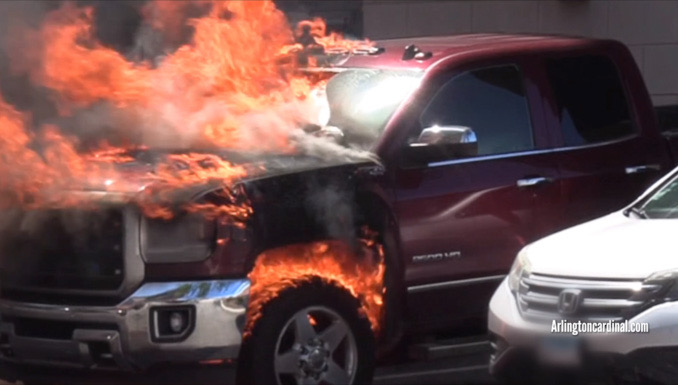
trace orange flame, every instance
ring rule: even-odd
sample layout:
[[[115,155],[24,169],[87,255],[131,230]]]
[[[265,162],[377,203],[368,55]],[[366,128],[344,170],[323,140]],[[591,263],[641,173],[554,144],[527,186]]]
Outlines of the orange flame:
[[[286,246],[264,252],[257,259],[256,265],[249,275],[252,284],[250,293],[251,297],[246,325],[247,335],[261,315],[261,310],[264,305],[284,290],[294,287],[313,278],[319,278],[326,282],[343,288],[359,299],[362,306],[360,312],[368,318],[374,331],[378,333],[383,313],[383,296],[385,292],[383,281],[385,269],[383,247],[374,239],[377,235],[364,228],[365,236],[361,239],[360,250],[356,253],[348,244],[338,241],[328,241]]]
[[[97,41],[93,21],[94,9],[67,3],[48,14],[39,29],[15,28],[6,41],[13,70],[17,73],[26,73],[33,83],[49,90],[61,116],[69,117],[96,104],[107,103],[131,119],[133,128],[121,127],[119,131],[130,136],[122,141],[139,147],[134,138],[142,138],[142,146],[170,145],[185,148],[228,148],[252,151],[292,152],[291,133],[318,116],[318,104],[308,98],[321,79],[297,74],[297,61],[281,63],[280,59],[294,47],[294,34],[283,15],[271,1],[203,1],[193,2],[155,1],[146,5],[142,13],[149,29],[161,34],[170,47],[165,56],[153,62],[148,60],[135,62]],[[1,100],[0,109],[0,149],[5,155],[0,166],[2,190],[11,192],[16,202],[30,207],[77,204],[77,199],[65,193],[105,182],[115,184],[96,187],[105,190],[120,189],[127,184],[114,165],[133,161],[125,147],[115,147],[105,143],[87,153],[80,153],[78,139],[61,134],[63,127],[42,127],[33,135],[29,117]],[[203,183],[216,183],[228,188],[239,179],[259,169],[246,169],[215,157],[188,154],[174,157],[141,178],[156,184],[135,199],[148,216],[170,218],[173,210],[165,199],[175,190]],[[314,39],[325,47],[360,44],[346,42],[334,33],[326,37],[324,21],[312,20]],[[202,203],[184,209],[245,217],[250,210],[244,202],[239,208]],[[181,36],[186,27],[192,31],[192,39],[182,44]],[[188,10],[198,7],[203,16],[190,18]],[[181,170],[174,168],[177,161],[187,166]]]
[[[3,193],[1,201],[2,206],[21,204],[29,208],[44,206],[51,206],[57,203],[69,205],[78,204],[67,193],[75,180],[84,180],[90,176],[96,175],[101,178],[112,177],[114,170],[110,164],[93,163],[78,154],[71,140],[63,136],[55,126],[45,126],[37,135],[33,135],[25,128],[29,118],[20,113],[0,97],[0,148],[2,152],[0,159],[0,189]],[[40,151],[35,150],[31,145],[42,147]]]

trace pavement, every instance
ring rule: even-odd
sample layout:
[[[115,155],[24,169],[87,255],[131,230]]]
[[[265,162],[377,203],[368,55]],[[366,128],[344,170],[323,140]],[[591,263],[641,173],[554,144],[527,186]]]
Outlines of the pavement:
[[[378,368],[375,374],[374,385],[420,385],[424,384],[431,385],[443,384],[450,385],[459,385],[463,384],[474,385],[497,384],[488,373],[488,367],[489,353],[479,353],[474,355],[429,361],[415,362],[392,366],[386,366]],[[0,380],[0,385],[9,385],[11,384]]]
[[[498,384],[488,373],[489,353],[479,353],[473,355],[428,361],[414,362],[402,365],[381,367],[376,370],[374,381],[374,385],[408,385],[435,384],[458,385],[464,384],[473,385]]]

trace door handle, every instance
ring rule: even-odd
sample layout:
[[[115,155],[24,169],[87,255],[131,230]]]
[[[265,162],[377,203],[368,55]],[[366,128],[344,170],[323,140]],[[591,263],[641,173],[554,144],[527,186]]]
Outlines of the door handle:
[[[524,187],[529,187],[552,182],[552,178],[540,177],[531,177],[533,178],[529,178],[521,179],[516,182],[517,186],[521,188]]]
[[[656,164],[651,164],[649,165],[644,165],[628,167],[625,168],[625,173],[629,175],[633,174],[637,174],[652,171],[659,171],[661,168],[661,166]]]

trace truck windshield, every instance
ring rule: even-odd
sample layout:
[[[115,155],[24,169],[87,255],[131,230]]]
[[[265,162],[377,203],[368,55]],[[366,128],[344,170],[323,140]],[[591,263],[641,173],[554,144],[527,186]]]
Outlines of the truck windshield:
[[[675,176],[667,183],[647,200],[646,202],[639,210],[645,218],[662,219],[674,219],[678,218],[678,175]]]
[[[381,134],[390,118],[398,107],[420,84],[423,72],[374,69],[351,69],[340,72],[328,81],[326,88],[327,99],[329,106],[329,120],[328,125],[338,127],[343,131],[345,139],[347,145],[363,149],[370,149]]]

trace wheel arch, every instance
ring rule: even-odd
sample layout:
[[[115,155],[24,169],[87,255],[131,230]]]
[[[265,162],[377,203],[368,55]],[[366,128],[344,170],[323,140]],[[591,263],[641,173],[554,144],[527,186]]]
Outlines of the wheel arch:
[[[367,226],[372,230],[377,232],[379,236],[378,240],[384,245],[384,257],[386,268],[385,280],[384,284],[386,288],[384,321],[385,325],[380,334],[380,350],[386,352],[392,349],[399,340],[403,332],[405,323],[404,318],[406,306],[406,290],[404,284],[404,268],[402,259],[400,236],[398,222],[388,196],[388,192],[375,183],[371,183],[361,178],[349,178],[351,181],[344,191],[350,191],[350,202],[345,202],[352,206],[353,217],[353,225],[356,236],[362,226]],[[287,237],[283,239],[273,236],[276,227],[270,224],[279,218],[279,211],[265,210],[255,210],[256,227],[252,229],[252,234],[256,240],[247,263],[246,271],[251,272],[262,254],[270,250],[299,243],[324,241],[328,239],[321,233],[309,233],[292,238]],[[295,218],[300,227],[307,223],[312,223],[312,219],[299,206],[299,216]]]
[[[381,338],[380,354],[385,354],[393,348],[399,341],[403,333],[405,324],[404,309],[406,309],[406,291],[404,283],[404,266],[401,258],[402,252],[398,222],[392,206],[388,203],[384,196],[375,191],[366,190],[356,193],[356,208],[363,217],[365,224],[380,235],[379,239],[384,247],[384,257],[386,266],[385,285],[386,289],[385,304],[385,324]]]

